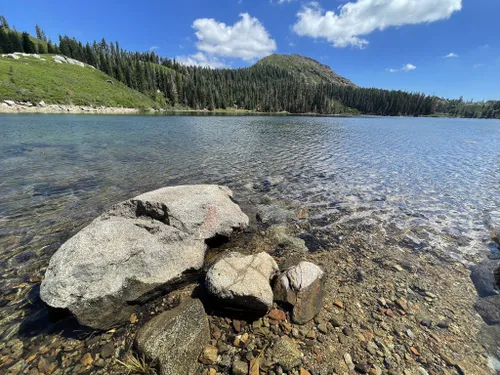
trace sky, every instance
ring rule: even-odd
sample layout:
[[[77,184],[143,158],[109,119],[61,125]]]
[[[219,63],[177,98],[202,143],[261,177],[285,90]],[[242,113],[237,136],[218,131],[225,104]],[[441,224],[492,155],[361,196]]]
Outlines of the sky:
[[[65,0],[38,1],[20,0],[12,1],[0,0],[0,13],[20,31],[34,32],[35,24],[39,24],[48,36],[57,41],[59,34],[71,36],[85,43],[104,38],[108,41],[118,41],[121,47],[131,51],[153,50],[161,56],[172,58],[185,64],[210,66],[214,68],[250,66],[261,58],[274,53],[305,55],[321,62],[360,86],[402,90],[437,95],[442,97],[481,100],[500,99],[500,0],[322,0],[316,1],[286,0],[141,0],[124,0],[118,1],[102,0],[69,1]]]

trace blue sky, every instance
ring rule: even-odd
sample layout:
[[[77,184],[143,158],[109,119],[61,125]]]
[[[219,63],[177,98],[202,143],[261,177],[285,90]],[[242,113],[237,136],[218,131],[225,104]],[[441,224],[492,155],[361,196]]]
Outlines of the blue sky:
[[[111,41],[118,40],[124,49],[145,51],[153,47],[159,55],[177,59],[189,64],[238,67],[247,66],[270,53],[297,53],[314,58],[361,86],[424,92],[445,97],[463,96],[467,99],[500,99],[500,0],[322,0],[314,2],[295,0],[146,0],[140,1],[124,0],[120,2],[105,0],[69,1],[65,0],[37,1],[18,0],[1,2],[0,11],[18,30],[33,32],[37,22],[53,40],[60,34],[72,35],[83,42],[104,39]]]

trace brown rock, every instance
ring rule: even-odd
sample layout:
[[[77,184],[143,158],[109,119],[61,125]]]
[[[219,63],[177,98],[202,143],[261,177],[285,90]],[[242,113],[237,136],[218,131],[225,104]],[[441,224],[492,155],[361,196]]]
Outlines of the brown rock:
[[[138,320],[138,318],[136,314],[134,313],[130,316],[129,320],[131,324],[135,324]]]
[[[94,359],[93,358],[91,354],[92,353],[86,353],[85,356],[84,354],[80,360],[80,363],[84,366],[90,366],[93,362]]]
[[[270,319],[276,320],[278,321],[282,321],[286,320],[286,315],[284,311],[276,309],[274,309],[270,311],[268,315]]]
[[[338,301],[334,301],[334,305],[338,307],[343,309],[344,307],[343,302],[336,300]]]
[[[215,347],[211,345],[206,345],[201,354],[199,359],[201,363],[208,365],[214,364],[216,362],[218,354],[218,349]]]
[[[416,356],[420,356],[420,355],[419,351],[415,348],[414,347],[410,347],[410,351]]]
[[[309,371],[305,370],[304,368],[300,368],[300,375],[311,375]]]

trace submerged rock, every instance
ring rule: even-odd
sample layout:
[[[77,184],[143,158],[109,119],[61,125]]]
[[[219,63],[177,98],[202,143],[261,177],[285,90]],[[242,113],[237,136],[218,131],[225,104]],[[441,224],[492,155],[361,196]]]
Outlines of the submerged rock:
[[[319,267],[312,263],[303,261],[296,266],[290,268],[277,278],[274,288],[275,300],[288,303],[293,306],[292,319],[296,324],[304,324],[313,319],[321,311],[324,294],[323,277],[324,273]]]
[[[270,280],[278,271],[278,266],[272,257],[266,253],[262,253],[247,256],[237,253],[231,253],[215,263],[209,270],[206,277],[206,286],[210,294],[224,303],[231,308],[249,310],[256,313],[265,313],[272,307],[273,299],[273,292],[270,284]]]
[[[305,243],[302,239],[290,235],[288,227],[283,225],[272,225],[266,232],[267,236],[270,240],[273,246],[282,248],[288,252],[308,252],[308,249]]]
[[[495,295],[483,298],[479,298],[475,305],[476,310],[483,319],[487,325],[500,325],[500,295]]]
[[[51,260],[41,287],[41,297],[49,306],[68,309],[77,317],[80,323],[98,329],[106,329],[128,319],[134,309],[134,305],[142,303],[186,280],[203,265],[208,240],[222,236],[227,238],[234,230],[245,228],[248,224],[248,218],[232,200],[232,193],[228,188],[214,185],[168,187],[144,194],[114,206],[69,240],[55,253]]]
[[[485,297],[492,296],[498,294],[495,275],[498,271],[499,264],[498,260],[486,260],[474,266],[471,272],[470,276],[473,282],[480,297]]]
[[[285,209],[273,204],[267,205],[258,205],[257,210],[257,220],[265,224],[270,224],[268,225],[284,223],[292,221],[295,219],[295,212],[291,211]]]
[[[200,354],[210,338],[209,323],[202,304],[199,300],[190,300],[171,310],[166,311],[151,320],[138,331],[135,341],[136,348],[150,360],[158,364],[162,375],[175,375],[182,374],[191,375],[196,374],[200,366],[198,360]]]

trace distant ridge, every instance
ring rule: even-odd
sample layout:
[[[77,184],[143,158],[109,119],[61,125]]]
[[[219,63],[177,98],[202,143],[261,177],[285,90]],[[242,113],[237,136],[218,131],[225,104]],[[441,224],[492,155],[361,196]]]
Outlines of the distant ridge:
[[[348,79],[339,75],[332,70],[329,66],[322,64],[314,59],[296,54],[289,55],[279,54],[273,54],[262,59],[256,63],[256,66],[271,66],[278,67],[287,71],[294,75],[299,76],[303,79],[311,83],[332,83],[344,86],[349,86],[358,87]]]

